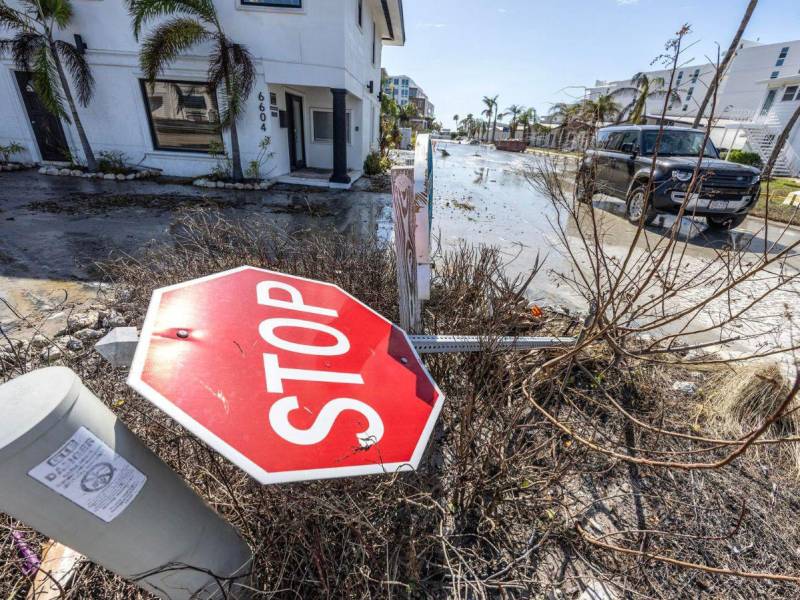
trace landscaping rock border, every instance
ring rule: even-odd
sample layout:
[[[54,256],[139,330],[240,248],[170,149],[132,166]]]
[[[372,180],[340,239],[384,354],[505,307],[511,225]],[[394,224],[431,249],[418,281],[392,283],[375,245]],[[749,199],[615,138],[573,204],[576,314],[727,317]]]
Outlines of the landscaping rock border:
[[[36,165],[32,163],[0,163],[0,172],[5,171],[16,171],[32,168]]]
[[[98,179],[122,181],[129,181],[154,177],[160,175],[159,171],[145,169],[134,173],[126,174],[119,174],[96,172],[85,172],[78,169],[74,169],[53,167],[41,167],[38,172],[41,174],[51,176],[67,176],[91,179]]]
[[[254,191],[255,190],[268,190],[275,184],[275,180],[264,181],[257,183],[234,183],[218,181],[213,181],[201,178],[193,181],[193,185],[197,187],[208,188],[246,190]]]

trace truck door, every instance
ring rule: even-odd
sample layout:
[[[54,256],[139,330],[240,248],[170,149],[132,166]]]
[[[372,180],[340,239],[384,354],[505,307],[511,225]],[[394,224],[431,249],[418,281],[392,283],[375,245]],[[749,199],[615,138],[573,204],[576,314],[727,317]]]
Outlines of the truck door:
[[[608,172],[608,179],[610,184],[620,196],[626,195],[635,171],[635,157],[639,152],[639,130],[625,131],[621,136],[612,157],[609,159]]]

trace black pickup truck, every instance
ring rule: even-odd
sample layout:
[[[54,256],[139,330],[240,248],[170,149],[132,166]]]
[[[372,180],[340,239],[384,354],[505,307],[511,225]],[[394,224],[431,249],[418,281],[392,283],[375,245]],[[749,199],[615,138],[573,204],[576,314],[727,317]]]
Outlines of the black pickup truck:
[[[740,225],[758,199],[760,187],[760,171],[755,168],[721,160],[716,149],[709,139],[703,149],[704,131],[678,127],[665,127],[659,136],[659,126],[616,126],[600,129],[593,147],[587,152],[578,172],[578,196],[584,201],[590,201],[594,193],[603,193],[626,200],[626,216],[633,223],[641,222],[646,190],[653,165],[653,154],[657,147],[657,157],[652,175],[652,193],[644,219],[645,224],[652,222],[659,213],[677,213],[684,201],[698,161],[702,157],[699,175],[685,207],[685,216],[704,216],[710,228],[728,230]]]

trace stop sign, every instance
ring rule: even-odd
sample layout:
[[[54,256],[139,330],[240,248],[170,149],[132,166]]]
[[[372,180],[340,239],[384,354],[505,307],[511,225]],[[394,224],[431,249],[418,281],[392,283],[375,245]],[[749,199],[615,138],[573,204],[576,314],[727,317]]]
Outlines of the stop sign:
[[[128,380],[135,390],[263,484],[392,472],[417,467],[443,403],[444,398],[417,355],[405,332],[335,285],[251,267],[244,267],[154,291]]]

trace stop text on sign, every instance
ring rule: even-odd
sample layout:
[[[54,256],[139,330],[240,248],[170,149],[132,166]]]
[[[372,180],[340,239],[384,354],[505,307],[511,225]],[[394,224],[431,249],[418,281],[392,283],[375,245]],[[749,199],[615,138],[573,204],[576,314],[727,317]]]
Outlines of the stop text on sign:
[[[373,309],[334,284],[249,266],[245,266],[154,290],[128,380],[131,387],[225,457],[265,485],[336,477],[383,474],[418,468],[445,398],[427,371],[406,333]]]
[[[350,341],[344,333],[330,325],[313,320],[314,315],[338,319],[339,315],[335,309],[307,304],[298,288],[284,282],[270,280],[257,283],[256,294],[258,305],[284,309],[298,313],[298,318],[274,317],[266,318],[259,324],[259,334],[266,343],[286,353],[316,357],[345,356],[351,349]],[[269,423],[276,434],[286,441],[299,446],[317,445],[327,438],[332,429],[339,414],[348,410],[359,412],[367,421],[367,429],[356,434],[359,445],[366,448],[378,443],[384,435],[384,424],[378,412],[365,402],[351,397],[334,398],[326,402],[311,427],[303,430],[294,426],[289,421],[290,414],[300,406],[297,396],[284,396],[271,406],[269,412]],[[284,394],[284,381],[312,382],[364,386],[364,380],[359,373],[315,369],[285,368],[280,365],[279,355],[273,352],[264,352],[263,357],[265,384],[268,393]],[[282,338],[280,333],[289,329],[302,329],[325,334],[331,338],[332,344],[320,345],[302,344]],[[288,300],[276,296],[276,290],[282,296],[288,295]]]

